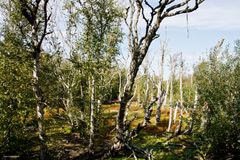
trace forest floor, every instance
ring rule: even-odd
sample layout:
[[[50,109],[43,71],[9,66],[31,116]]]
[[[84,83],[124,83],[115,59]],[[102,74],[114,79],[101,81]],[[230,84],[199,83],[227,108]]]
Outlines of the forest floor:
[[[196,149],[192,145],[190,136],[184,135],[180,135],[175,137],[171,137],[173,132],[167,132],[166,131],[168,124],[168,120],[169,108],[162,108],[161,121],[160,125],[156,126],[155,123],[155,109],[153,112],[150,124],[140,132],[140,134],[133,140],[133,144],[140,148],[152,151],[154,159],[197,159],[195,156]],[[45,116],[47,120],[48,126],[46,130],[47,136],[47,143],[50,159],[79,159],[81,160],[88,159],[88,136],[80,136],[80,132],[71,132],[70,126],[67,122],[67,120],[64,115],[56,117],[47,112]],[[115,132],[114,128],[117,114],[119,106],[118,104],[114,104],[110,105],[103,105],[102,122],[99,127],[100,129],[96,131],[95,140],[95,145],[94,147],[95,153],[100,152],[106,147],[111,145],[113,137]],[[29,143],[28,145],[29,147],[21,157],[32,157],[29,159],[38,159],[39,148],[39,144],[37,142],[37,132],[33,137],[28,137]],[[129,119],[135,115],[137,115],[137,119],[132,123],[131,128],[136,127],[138,123],[142,123],[144,117],[144,113],[143,108],[138,107],[137,105],[133,103],[129,110]],[[113,159],[119,160],[122,159],[135,159],[130,157],[124,157],[119,155],[118,157],[110,158]],[[175,125],[172,126],[172,131],[175,129]]]

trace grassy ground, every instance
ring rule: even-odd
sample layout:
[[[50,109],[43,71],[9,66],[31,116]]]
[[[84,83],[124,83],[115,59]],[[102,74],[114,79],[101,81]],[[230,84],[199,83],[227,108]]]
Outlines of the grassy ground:
[[[169,138],[173,133],[167,133],[166,131],[168,123],[169,108],[162,108],[161,121],[160,125],[156,126],[155,123],[155,106],[153,112],[151,119],[151,124],[141,131],[138,137],[133,140],[133,144],[138,147],[143,148],[148,150],[152,150],[155,159],[194,159],[195,153],[195,149],[190,145],[191,139],[187,136],[182,136],[175,137],[169,140]],[[88,144],[88,136],[82,136],[77,132],[71,132],[71,128],[63,110],[57,116],[53,114],[57,111],[51,111],[47,110],[45,116],[47,126],[46,130],[47,136],[47,144],[49,151],[50,159],[87,159],[86,153],[88,152],[87,148]],[[101,121],[99,128],[96,132],[95,148],[94,148],[96,152],[100,151],[107,146],[110,145],[114,136],[114,130],[117,113],[119,108],[119,104],[113,104],[111,105],[103,105],[103,111]],[[22,155],[25,157],[32,157],[29,159],[38,159],[39,148],[39,144],[37,140],[37,133],[36,129],[31,129],[33,130],[29,130],[29,135],[28,139],[32,142],[28,147],[28,151]],[[132,123],[132,128],[136,127],[138,124],[143,122],[144,114],[143,108],[141,108],[135,103],[133,103],[129,110],[128,118],[131,119],[135,115],[137,115],[137,119]],[[115,157],[114,159],[132,159],[129,157]],[[173,125],[172,130],[175,130],[175,125]]]
[[[195,155],[196,155],[196,149],[192,146],[191,137],[186,135],[182,135],[174,137],[172,137],[173,132],[165,132],[168,126],[169,108],[162,108],[161,113],[161,121],[160,125],[156,126],[155,123],[155,115],[156,111],[154,107],[150,121],[151,123],[143,130],[140,133],[133,141],[133,144],[140,148],[148,150],[152,150],[154,158],[155,159],[173,160],[180,159],[186,160],[198,159]],[[132,128],[136,127],[138,124],[143,122],[144,116],[144,112],[143,108],[141,108],[135,103],[133,103],[129,110],[128,118],[131,119],[136,113],[137,118],[132,124]],[[111,125],[114,120],[118,110],[118,105],[115,106],[110,106],[106,107],[104,113],[109,115],[108,119]],[[117,160],[124,159],[134,159],[129,157],[118,157],[120,158],[113,158]],[[173,124],[171,130],[174,131],[177,124]]]

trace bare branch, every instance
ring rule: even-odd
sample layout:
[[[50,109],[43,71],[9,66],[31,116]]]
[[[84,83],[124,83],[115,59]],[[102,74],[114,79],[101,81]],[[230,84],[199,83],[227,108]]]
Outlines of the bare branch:
[[[163,17],[166,18],[164,17],[169,17],[177,15],[191,12],[196,10],[197,8],[198,10],[199,5],[205,0],[195,0],[195,5],[192,7],[190,7],[187,5],[190,0],[186,0],[186,1],[175,5],[167,9],[166,10],[164,13]],[[182,9],[175,11],[174,10],[178,9],[186,5],[186,8],[184,9]]]
[[[172,6],[166,9],[166,12],[169,12],[177,8],[179,8],[187,4],[190,0],[185,0],[187,1],[184,1],[175,5]]]
[[[136,0],[136,7],[137,9],[136,16],[133,26],[134,24],[133,28],[134,26],[134,42],[133,40],[134,46],[137,46],[138,44],[138,25],[141,9],[142,11],[142,0]]]

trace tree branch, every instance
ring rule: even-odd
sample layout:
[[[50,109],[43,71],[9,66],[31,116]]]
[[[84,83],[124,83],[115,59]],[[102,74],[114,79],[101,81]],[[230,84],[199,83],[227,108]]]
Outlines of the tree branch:
[[[44,0],[44,7],[43,5],[44,13],[44,26],[43,33],[42,34],[39,42],[38,45],[40,47],[43,41],[43,40],[47,34],[48,34],[51,32],[47,33],[47,29],[48,23],[51,17],[51,13],[49,16],[47,13],[47,5],[49,0]]]
[[[186,1],[175,5],[170,7],[167,9],[166,10],[163,15],[163,18],[168,17],[174,16],[177,15],[191,12],[196,10],[197,8],[198,10],[199,5],[205,0],[195,0],[195,5],[192,7],[190,7],[187,5],[190,0],[186,0]],[[184,9],[182,9],[175,11],[174,10],[178,9],[186,5],[186,8]]]

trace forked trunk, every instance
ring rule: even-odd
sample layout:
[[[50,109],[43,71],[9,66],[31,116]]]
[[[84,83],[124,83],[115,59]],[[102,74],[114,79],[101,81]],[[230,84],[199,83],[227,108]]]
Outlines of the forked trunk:
[[[121,149],[123,144],[124,144],[125,139],[124,136],[124,123],[126,107],[128,102],[132,97],[132,91],[134,83],[135,78],[139,69],[139,67],[140,63],[138,63],[138,59],[135,58],[137,57],[133,57],[132,61],[130,65],[130,69],[127,78],[127,82],[124,88],[123,97],[121,97],[120,106],[119,111],[117,116],[116,127],[117,133],[115,139],[116,137],[116,142],[113,147],[114,147],[115,151],[117,149]]]
[[[149,105],[147,106],[145,106],[144,111],[145,113],[143,125],[144,126],[148,125],[150,123],[150,119],[151,117],[153,104],[158,100],[158,97],[152,97],[152,99]]]

